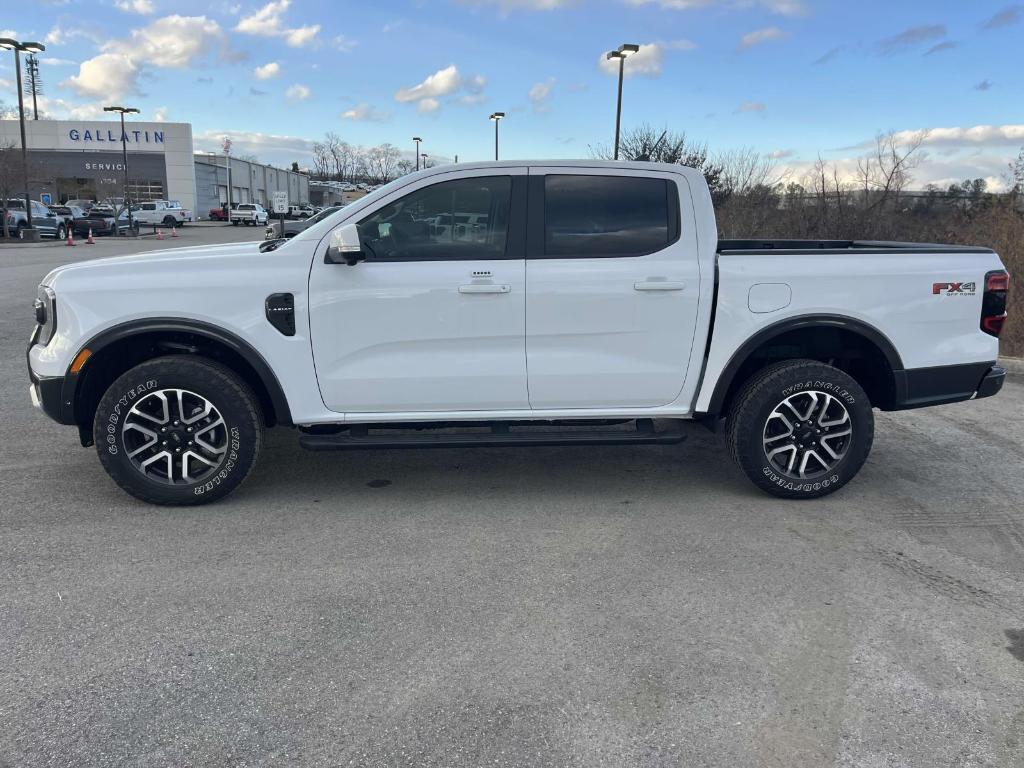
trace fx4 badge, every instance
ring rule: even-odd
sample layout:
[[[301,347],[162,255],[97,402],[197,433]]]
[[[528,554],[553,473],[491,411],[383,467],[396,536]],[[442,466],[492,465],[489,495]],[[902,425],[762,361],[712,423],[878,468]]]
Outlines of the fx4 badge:
[[[932,290],[933,295],[974,295],[976,290],[976,286],[975,282],[968,282],[964,283],[958,282],[939,282],[933,283]]]

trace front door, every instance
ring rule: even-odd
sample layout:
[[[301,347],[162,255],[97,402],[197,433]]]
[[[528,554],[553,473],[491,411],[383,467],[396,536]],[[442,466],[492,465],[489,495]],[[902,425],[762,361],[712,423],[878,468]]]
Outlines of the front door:
[[[570,168],[530,168],[527,264],[527,358],[531,407],[535,409],[651,407],[666,405],[678,397],[686,377],[697,317],[700,276],[692,217],[681,222],[680,211],[692,211],[688,189],[682,177],[672,173],[632,175],[626,170]]]
[[[322,252],[315,256],[310,278],[311,334],[317,375],[324,402],[331,410],[348,413],[399,413],[528,409],[525,349],[525,268],[522,236],[525,202],[525,169],[502,169],[447,181],[432,176],[382,199],[381,205],[360,214],[358,225],[365,261],[352,266],[325,263]]]

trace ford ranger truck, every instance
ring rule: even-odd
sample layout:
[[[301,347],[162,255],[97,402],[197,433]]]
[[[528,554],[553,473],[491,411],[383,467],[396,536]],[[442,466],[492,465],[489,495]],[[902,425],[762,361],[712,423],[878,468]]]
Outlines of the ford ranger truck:
[[[852,241],[718,240],[710,193],[700,172],[675,165],[587,161],[463,163],[405,175],[284,241],[167,250],[77,263],[51,271],[39,287],[28,357],[32,402],[57,422],[77,427],[82,446],[94,446],[105,470],[127,493],[156,504],[199,504],[221,498],[241,484],[257,462],[265,428],[295,429],[300,446],[312,450],[680,443],[689,420],[722,432],[734,462],[759,489],[784,498],[815,498],[834,492],[853,479],[870,453],[876,408],[888,411],[944,404],[997,394],[1006,374],[996,363],[1009,279],[997,255],[987,248]]]

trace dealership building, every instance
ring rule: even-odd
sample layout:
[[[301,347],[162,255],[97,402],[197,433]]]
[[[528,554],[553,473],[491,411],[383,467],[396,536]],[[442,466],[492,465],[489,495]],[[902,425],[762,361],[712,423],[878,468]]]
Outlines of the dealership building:
[[[72,199],[100,200],[123,197],[125,171],[123,162],[120,123],[112,121],[80,121],[30,120],[25,122],[29,164],[29,194],[34,199],[54,204]],[[194,154],[192,126],[187,123],[153,122],[126,122],[124,136],[128,157],[128,196],[139,202],[157,199],[176,200],[203,218],[210,208],[219,207],[228,201],[228,172],[225,156]],[[232,158],[230,171],[231,203],[257,202],[269,207],[275,191],[289,191],[289,202],[304,203],[309,201],[308,177],[300,173]],[[0,120],[0,147],[20,147],[20,129],[18,120]],[[21,192],[20,181],[6,186]]]

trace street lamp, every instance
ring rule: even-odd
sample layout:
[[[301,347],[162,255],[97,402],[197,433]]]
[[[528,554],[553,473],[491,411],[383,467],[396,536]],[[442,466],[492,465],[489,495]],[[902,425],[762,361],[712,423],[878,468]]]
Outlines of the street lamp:
[[[606,60],[618,59],[619,63],[618,88],[614,148],[614,160],[618,160],[620,139],[620,129],[624,67],[625,59],[630,55],[639,52],[639,46],[635,44],[623,44],[617,50],[606,53]]]
[[[423,161],[423,168],[426,169],[427,167],[427,158],[430,156],[425,153],[424,152],[421,156]]]
[[[0,48],[14,51],[15,65],[15,70],[17,74],[17,84],[22,158],[23,168],[24,199],[26,208],[27,228],[23,230],[23,237],[30,241],[38,241],[38,234],[33,227],[31,203],[29,190],[25,117],[22,80],[20,62],[20,52],[35,53],[44,51],[46,46],[37,42],[21,42],[8,38],[0,38]],[[3,205],[6,209],[6,200]]]
[[[129,179],[125,128],[124,119],[126,114],[139,114],[139,109],[120,106],[108,106],[103,108],[105,112],[115,112],[120,114],[121,132],[121,137],[124,171],[124,203],[128,212],[129,228],[129,232],[134,231],[134,225],[128,191]],[[115,231],[117,229],[115,221]]]
[[[505,112],[494,112],[489,117],[490,120],[494,121],[495,129],[495,161],[498,161],[499,157],[499,121],[505,117]]]
[[[419,137],[413,137],[413,141],[415,142],[416,162],[416,171],[420,170],[420,144],[423,140]]]

